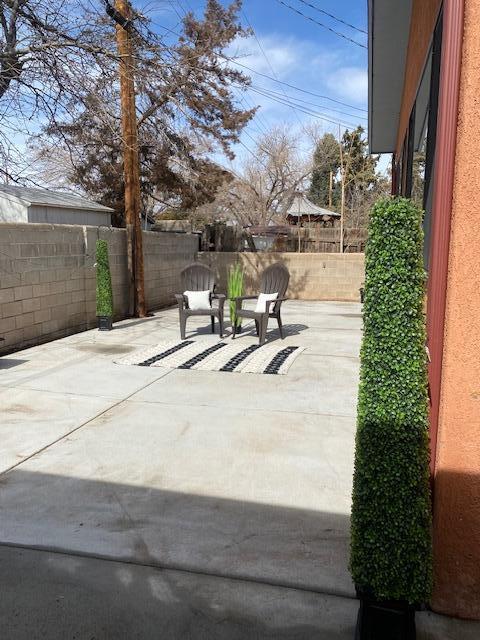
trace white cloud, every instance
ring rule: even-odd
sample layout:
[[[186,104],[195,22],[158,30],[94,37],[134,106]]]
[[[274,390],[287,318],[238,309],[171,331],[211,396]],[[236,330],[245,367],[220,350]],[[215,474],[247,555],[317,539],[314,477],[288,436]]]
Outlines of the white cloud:
[[[242,97],[243,106],[259,105],[260,109],[242,137],[242,142],[251,149],[254,145],[253,140],[269,127],[285,124],[292,130],[298,131],[299,139],[304,135],[303,128],[309,123],[314,122],[325,131],[338,132],[338,122],[343,130],[345,122],[351,129],[359,122],[367,124],[361,117],[366,113],[356,112],[355,107],[365,108],[367,101],[367,71],[354,60],[349,49],[337,47],[326,48],[315,41],[271,33],[263,34],[258,33],[261,48],[254,36],[236,41],[228,50],[228,55],[255,71],[277,79],[294,86],[281,85],[273,80],[241,68],[252,79],[252,87]],[[243,146],[239,145],[236,150],[239,159],[249,154]],[[260,95],[255,89],[274,91],[274,95]],[[320,95],[316,96],[295,90],[295,86]],[[298,106],[293,109],[285,103],[291,100]],[[353,108],[334,102],[338,100],[355,106]],[[323,98],[328,95],[333,101]],[[314,114],[325,118],[314,118]]]
[[[283,77],[295,69],[301,62],[301,58],[299,48],[293,39],[281,39],[273,35],[259,37],[261,48],[254,36],[247,38],[239,38],[229,47],[228,55],[235,58],[239,62],[261,73],[272,75],[272,67],[278,77]]]
[[[367,100],[368,88],[368,77],[366,69],[358,67],[341,67],[333,71],[326,79],[327,86],[339,97],[357,104],[365,104]]]

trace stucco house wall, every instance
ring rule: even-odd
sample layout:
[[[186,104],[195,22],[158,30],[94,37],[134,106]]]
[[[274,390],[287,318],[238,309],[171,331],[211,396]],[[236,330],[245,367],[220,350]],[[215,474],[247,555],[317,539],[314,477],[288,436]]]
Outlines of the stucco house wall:
[[[435,575],[432,607],[437,611],[460,617],[480,619],[480,286],[480,261],[478,255],[480,240],[480,203],[478,198],[480,179],[476,158],[480,142],[480,121],[478,117],[480,89],[480,3],[476,0],[465,0],[464,28],[453,198],[452,206],[442,373],[434,500],[434,535]]]

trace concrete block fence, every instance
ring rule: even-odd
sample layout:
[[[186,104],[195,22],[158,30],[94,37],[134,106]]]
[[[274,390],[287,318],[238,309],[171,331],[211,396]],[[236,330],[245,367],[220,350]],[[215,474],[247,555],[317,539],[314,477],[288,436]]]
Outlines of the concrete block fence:
[[[115,319],[126,318],[128,311],[126,240],[125,230],[72,225],[26,224],[0,224],[0,334],[5,340],[0,343],[0,350],[4,352],[57,338],[96,326],[95,299],[95,247],[97,238],[107,239],[108,243],[114,297]],[[182,268],[194,260],[198,244],[196,235],[144,232],[146,304],[150,310],[174,303],[173,294],[180,290],[179,274]]]
[[[257,293],[261,273],[269,265],[279,261],[285,264],[290,273],[290,281],[287,294],[291,299],[319,300],[360,301],[359,289],[364,281],[364,254],[356,253],[341,254],[327,253],[249,253],[223,253],[205,252],[199,254],[199,260],[216,270],[220,291],[226,291],[228,269],[232,265],[240,261],[245,271],[246,295]]]
[[[114,299],[115,320],[127,317],[128,307],[126,244],[126,230],[73,225],[23,224],[0,224],[0,334],[4,339],[0,344],[0,352],[6,352],[85,330],[96,326],[95,300],[95,248],[97,237],[108,241]],[[272,262],[281,261],[288,267],[291,277],[288,295],[292,298],[310,300],[358,300],[360,287],[364,278],[364,254],[226,253],[198,253],[198,259],[216,270],[220,291],[226,291],[228,268],[239,260],[245,268],[247,293],[256,293],[261,271]],[[196,235],[153,232],[144,232],[145,286],[147,308],[151,310],[174,304],[173,294],[181,290],[180,271],[196,258],[199,240]]]

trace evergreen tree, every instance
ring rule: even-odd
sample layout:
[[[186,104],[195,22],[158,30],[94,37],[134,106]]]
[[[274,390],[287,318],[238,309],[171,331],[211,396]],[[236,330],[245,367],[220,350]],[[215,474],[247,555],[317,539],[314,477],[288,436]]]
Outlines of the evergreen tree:
[[[371,206],[379,197],[388,195],[389,191],[387,183],[377,171],[377,166],[379,159],[379,155],[371,155],[368,150],[368,143],[363,126],[357,126],[353,131],[346,130],[343,135],[341,144],[342,148],[341,159],[345,185],[345,202],[344,223],[345,227],[361,228],[367,226]]]
[[[340,165],[340,153],[339,144],[334,135],[330,133],[326,133],[318,142],[314,153],[314,157],[311,184],[309,191],[309,198],[317,205],[334,210],[338,210],[340,195],[338,176]],[[332,183],[332,188],[330,194],[330,179]]]
[[[342,138],[342,147],[345,172],[346,204],[349,208],[355,200],[354,195],[355,191],[364,193],[376,184],[378,177],[376,172],[379,156],[369,154],[368,147],[368,142],[364,134],[365,132],[362,126],[358,126],[352,132],[346,130]]]
[[[412,175],[412,191],[411,198],[419,207],[423,209],[423,205],[425,182],[425,168],[426,158],[425,153],[420,151],[415,153],[413,158]]]
[[[239,105],[233,87],[247,88],[251,80],[239,70],[224,63],[222,53],[238,39],[249,35],[239,21],[240,0],[225,5],[217,0],[207,0],[202,18],[188,12],[182,21],[180,38],[167,47],[162,39],[149,32],[148,38],[134,36],[136,71],[136,92],[141,188],[143,209],[150,213],[167,207],[187,211],[213,201],[220,186],[232,179],[231,174],[209,159],[209,154],[220,151],[233,160],[232,145],[237,142],[244,127],[253,116],[256,109],[245,109]],[[83,189],[89,196],[115,209],[114,225],[123,226],[123,146],[120,123],[120,98],[118,94],[118,62],[113,52],[111,57],[106,57],[100,73],[82,76],[74,96],[62,111],[46,125],[37,140],[38,153],[45,164],[45,173],[52,175],[56,160],[61,157],[63,175],[67,174],[70,183]],[[109,22],[111,38],[115,32]]]

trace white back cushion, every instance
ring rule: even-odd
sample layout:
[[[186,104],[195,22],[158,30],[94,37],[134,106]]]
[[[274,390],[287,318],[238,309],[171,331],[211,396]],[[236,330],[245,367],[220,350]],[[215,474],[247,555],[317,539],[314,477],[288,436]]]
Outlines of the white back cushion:
[[[210,290],[204,291],[185,291],[184,294],[187,297],[189,309],[194,310],[204,310],[211,309],[210,294]]]
[[[266,302],[269,301],[276,300],[278,297],[278,292],[270,294],[261,293],[258,297],[255,312],[264,313],[266,312]],[[270,304],[269,309],[270,311],[275,306]]]

